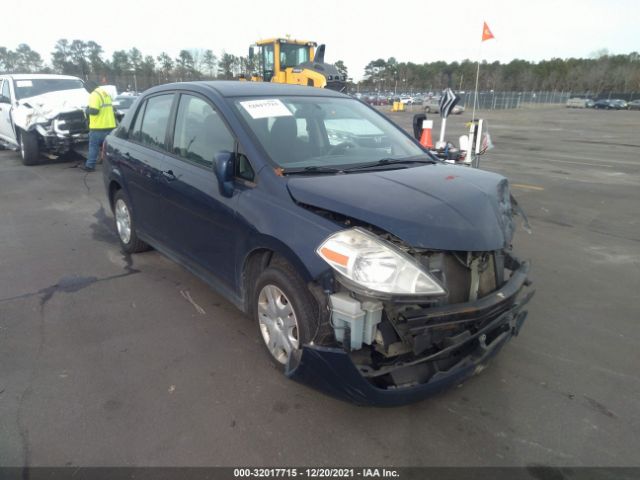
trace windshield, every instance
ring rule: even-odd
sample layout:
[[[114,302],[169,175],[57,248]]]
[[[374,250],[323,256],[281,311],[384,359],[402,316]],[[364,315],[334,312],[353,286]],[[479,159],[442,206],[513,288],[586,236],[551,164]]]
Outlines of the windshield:
[[[235,106],[274,163],[285,170],[317,167],[342,168],[384,160],[391,160],[428,155],[393,124],[357,100],[346,98],[309,97],[285,97],[262,99],[247,99],[235,101]]]
[[[294,67],[302,63],[309,61],[309,46],[282,43],[280,45],[280,58],[281,68]]]
[[[15,80],[15,93],[18,100],[44,94],[49,92],[69,90],[84,88],[84,85],[82,81],[78,79],[21,79],[19,80]]]

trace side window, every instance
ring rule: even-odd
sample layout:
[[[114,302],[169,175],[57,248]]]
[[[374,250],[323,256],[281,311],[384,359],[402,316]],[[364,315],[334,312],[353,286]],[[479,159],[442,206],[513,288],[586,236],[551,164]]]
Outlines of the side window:
[[[1,94],[2,96],[7,98],[10,99],[9,80],[4,80],[2,86]]]
[[[133,125],[131,126],[129,134],[129,138],[136,141],[141,141],[141,127],[145,109],[147,102],[145,101],[139,106],[135,120]]]
[[[165,138],[171,110],[174,94],[166,94],[152,97],[147,100],[141,126],[138,140],[147,145],[159,148],[165,148]],[[136,132],[134,125],[134,136]]]
[[[217,153],[221,151],[228,151],[233,152],[235,140],[218,114],[209,103],[198,97],[191,95],[183,94],[180,99],[175,126],[173,141],[173,153],[187,160],[207,167],[211,167]]]

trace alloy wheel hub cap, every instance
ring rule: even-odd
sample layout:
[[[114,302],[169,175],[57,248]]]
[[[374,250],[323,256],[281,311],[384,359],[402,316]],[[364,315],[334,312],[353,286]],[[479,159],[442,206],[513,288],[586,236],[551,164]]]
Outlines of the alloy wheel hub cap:
[[[128,208],[126,204],[122,199],[118,199],[115,206],[115,215],[117,231],[120,238],[122,242],[126,244],[129,243],[131,236],[131,219],[130,214]]]
[[[266,345],[273,357],[281,364],[285,364],[291,352],[299,347],[298,327],[296,315],[289,300],[281,289],[274,285],[265,285],[258,295],[258,307],[259,327]]]

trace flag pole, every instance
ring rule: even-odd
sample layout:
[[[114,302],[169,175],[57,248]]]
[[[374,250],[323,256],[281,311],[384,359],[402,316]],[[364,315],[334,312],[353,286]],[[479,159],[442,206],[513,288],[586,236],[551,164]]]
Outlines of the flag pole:
[[[480,60],[478,59],[477,63],[477,67],[475,83],[474,97],[472,113],[472,123],[474,122],[475,118],[475,113],[477,101],[478,92],[479,72],[480,64]]]
[[[479,72],[480,65],[481,47],[483,42],[490,39],[495,38],[493,34],[485,21],[483,24],[482,39],[479,47],[479,51],[477,64],[474,97],[473,109],[472,114],[472,124],[475,119],[475,113],[478,94]]]

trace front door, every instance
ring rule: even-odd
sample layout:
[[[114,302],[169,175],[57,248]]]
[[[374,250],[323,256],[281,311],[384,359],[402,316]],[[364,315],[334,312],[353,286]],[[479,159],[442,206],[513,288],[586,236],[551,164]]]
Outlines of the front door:
[[[162,180],[164,235],[170,238],[169,248],[188,260],[193,266],[203,269],[214,276],[228,288],[233,288],[235,283],[235,247],[238,231],[235,215],[236,194],[230,198],[220,195],[216,177],[213,171],[213,162],[218,151],[234,151],[235,140],[217,112],[209,102],[196,95],[182,94],[179,101],[171,147],[171,155],[167,156],[166,167]]]

